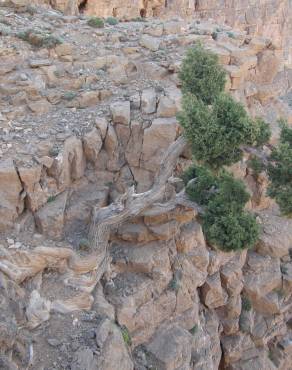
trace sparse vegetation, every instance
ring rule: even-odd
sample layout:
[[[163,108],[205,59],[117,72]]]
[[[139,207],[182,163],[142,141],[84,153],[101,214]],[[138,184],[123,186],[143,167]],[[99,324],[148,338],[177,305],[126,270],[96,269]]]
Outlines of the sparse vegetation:
[[[52,195],[48,197],[47,202],[47,203],[51,203],[52,202],[56,199],[56,196]]]
[[[271,183],[268,189],[268,195],[275,199],[279,206],[283,214],[291,217],[292,213],[292,128],[289,128],[286,123],[282,121],[280,123],[282,127],[281,132],[280,140],[280,144],[275,148],[273,150],[269,159],[268,172],[269,178]]]
[[[242,297],[242,310],[246,311],[250,311],[252,308],[251,301],[246,297]]]
[[[198,326],[196,323],[189,331],[192,335],[196,334],[198,330]]]
[[[175,277],[170,281],[169,285],[169,289],[176,291],[178,291],[179,287],[180,287],[179,280]]]
[[[137,18],[133,18],[132,21],[135,22],[146,22],[147,20],[143,17],[135,17]]]
[[[77,95],[77,93],[73,91],[68,91],[64,93],[62,97],[63,97],[64,100],[70,101],[74,99]]]
[[[229,38],[231,38],[235,39],[235,36],[233,32],[228,31],[227,34]]]
[[[90,244],[88,239],[86,238],[82,238],[79,242],[79,248],[82,250],[86,250],[90,249]]]
[[[129,332],[126,326],[122,326],[121,329],[121,331],[123,338],[124,341],[127,346],[130,346],[132,343],[131,337]]]
[[[101,18],[97,17],[91,17],[87,22],[88,25],[94,28],[103,28],[104,26],[104,22]]]
[[[48,48],[52,48],[60,44],[62,44],[62,40],[59,38],[49,33],[46,33],[42,31],[29,29],[30,30],[22,31],[24,32],[19,32],[16,36],[21,39],[28,42],[29,43],[33,46],[40,48],[44,47]]]
[[[59,149],[55,146],[53,147],[49,150],[49,152],[50,156],[55,157],[57,157],[59,153]]]
[[[116,25],[120,22],[119,21],[117,18],[113,17],[109,17],[107,18],[106,19],[106,23],[110,25]]]

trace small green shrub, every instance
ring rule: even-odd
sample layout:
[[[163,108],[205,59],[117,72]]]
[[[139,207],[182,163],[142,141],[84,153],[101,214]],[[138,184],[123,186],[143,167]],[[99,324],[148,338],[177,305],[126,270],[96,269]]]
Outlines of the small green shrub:
[[[218,176],[213,175],[209,169],[201,166],[192,166],[189,170],[187,174],[185,172],[185,178],[190,179],[193,175],[193,180],[188,182],[186,188],[186,192],[192,200],[205,207],[205,212],[202,216],[203,224],[203,230],[209,243],[217,246],[221,249],[227,251],[236,250],[253,247],[257,240],[259,233],[259,229],[254,216],[244,211],[245,204],[250,198],[243,182],[235,179],[229,174],[225,172],[221,172]]]
[[[56,197],[57,196],[52,196],[54,195],[50,196],[49,196],[47,200],[47,203],[51,203],[51,202],[55,201]]]
[[[268,195],[275,199],[284,215],[291,216],[292,214],[292,128],[289,128],[285,123],[282,127],[280,139],[280,143],[278,147],[274,148],[269,159],[268,172],[269,178],[271,182],[268,188]]]
[[[36,14],[37,12],[37,8],[35,6],[31,5],[27,5],[26,8],[26,12],[27,12],[32,16]]]
[[[110,25],[116,25],[120,22],[119,21],[117,18],[113,17],[108,17],[105,22]]]
[[[217,40],[218,36],[218,32],[214,31],[214,33],[213,31],[211,35],[213,39],[213,40]]]
[[[242,297],[242,310],[246,311],[250,311],[252,309],[252,305],[250,300],[248,300],[250,299],[246,297]]]
[[[126,326],[122,326],[121,329],[122,336],[124,341],[127,346],[131,346],[132,342],[130,334]]]
[[[192,335],[196,334],[198,330],[198,326],[196,323],[189,331]]]
[[[145,17],[135,17],[137,18],[133,18],[132,21],[135,22],[146,22],[147,21]]]
[[[49,150],[49,152],[50,156],[55,157],[57,157],[59,153],[59,149],[55,146],[53,147]]]
[[[74,99],[77,95],[77,93],[73,91],[68,91],[64,93],[62,97],[63,97],[64,100],[70,101]]]
[[[88,239],[84,238],[82,238],[79,242],[79,248],[82,250],[86,250],[90,249],[90,243]]]
[[[31,44],[31,45],[39,48],[44,47],[48,48],[52,48],[60,44],[62,44],[62,40],[59,38],[47,33],[37,30],[32,30],[31,29],[21,32],[19,32],[16,36],[21,39]]]
[[[228,37],[231,38],[235,39],[235,37],[234,33],[229,31],[230,32],[227,32]]]
[[[180,286],[179,280],[175,277],[170,281],[169,285],[169,289],[173,290],[174,291],[178,291]]]
[[[239,212],[237,213],[233,212],[226,214],[220,213],[216,214],[213,208],[213,204],[211,204],[204,216],[203,229],[208,242],[227,252],[235,250],[240,250],[253,247],[258,239],[259,233],[259,229],[255,219],[251,214],[244,212]]]
[[[91,17],[87,22],[88,25],[94,28],[103,28],[104,26],[104,22],[101,18],[97,17]]]
[[[189,49],[184,60],[183,59],[182,67],[179,73],[179,77],[181,81],[183,93],[190,93],[194,95],[205,103],[210,105],[214,100],[224,89],[226,78],[226,74],[222,67],[218,64],[218,56],[204,49],[201,44],[197,44],[194,48]]]

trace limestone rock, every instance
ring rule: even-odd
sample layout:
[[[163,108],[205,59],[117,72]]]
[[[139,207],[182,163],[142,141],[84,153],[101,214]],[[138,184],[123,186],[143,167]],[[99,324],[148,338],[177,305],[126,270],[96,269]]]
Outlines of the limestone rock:
[[[111,105],[111,111],[114,123],[118,123],[126,125],[129,125],[130,121],[130,103],[129,101],[121,102],[116,102]]]
[[[49,320],[50,314],[50,302],[41,297],[38,291],[34,290],[31,294],[29,304],[27,308],[26,313],[29,323],[29,327],[31,328],[35,328],[41,324],[43,322]]]
[[[153,121],[151,126],[144,131],[144,137],[142,151],[142,167],[152,171],[156,171],[158,167],[165,149],[175,140],[177,132],[177,122],[175,118],[173,119],[160,118]]]
[[[56,198],[49,202],[37,211],[35,215],[35,219],[37,226],[41,232],[53,238],[57,239],[61,237],[63,232],[64,222],[64,215],[67,199],[67,192],[63,192],[63,193],[57,196]]]
[[[30,168],[22,167],[19,168],[19,175],[24,186],[27,196],[27,203],[29,209],[34,212],[47,202],[47,196],[40,184],[41,174],[42,169],[41,166],[35,166]]]
[[[166,96],[164,96],[160,98],[158,106],[157,113],[158,117],[165,117],[165,118],[169,117],[173,117],[175,116],[177,112],[177,108],[174,101],[172,100],[168,97]]]
[[[185,369],[189,368],[191,359],[191,346],[190,346],[192,338],[188,332],[178,326],[174,326],[158,331],[152,341],[146,346],[147,356],[147,365],[160,370],[168,370]]]
[[[142,36],[140,40],[140,45],[152,51],[158,51],[160,46],[160,42],[159,38],[156,38],[145,34],[145,35]]]
[[[72,181],[79,179],[83,176],[85,169],[86,163],[81,140],[74,136],[72,136],[65,141],[63,152],[60,152],[57,157],[56,157],[52,166],[48,172],[52,176],[57,180],[60,191],[66,188],[70,185]]]
[[[74,355],[73,361],[71,366],[72,370],[96,370],[98,369],[96,357],[91,349],[87,347],[78,350]]]
[[[292,222],[290,219],[274,215],[270,212],[262,212],[259,216],[261,220],[262,231],[260,237],[259,242],[256,249],[258,253],[264,256],[269,255],[272,257],[283,257],[289,255],[289,249],[292,244]]]
[[[104,318],[98,326],[96,330],[96,343],[100,350],[100,354],[97,359],[97,369],[112,370],[133,370],[134,368],[133,364],[128,353],[122,334],[119,328],[112,322],[108,319]]]
[[[23,200],[21,196],[21,193],[23,189],[12,160],[10,159],[0,160],[0,226],[0,230],[4,230],[8,227],[12,226],[14,221],[18,215],[22,212],[23,206]]]
[[[103,142],[98,130],[94,127],[91,131],[84,135],[83,139],[84,153],[86,158],[91,161],[94,162],[97,160],[98,156],[99,153],[103,144]]]
[[[214,308],[222,306],[226,303],[227,299],[227,295],[225,291],[223,289],[221,285],[220,277],[219,273],[215,273],[214,275],[208,276],[205,283],[202,287],[202,295],[204,303],[210,308]]]
[[[150,114],[156,112],[157,97],[154,89],[150,88],[142,91],[141,102],[142,113]]]
[[[273,311],[278,309],[278,302],[277,295],[273,295],[273,291],[280,288],[281,284],[281,275],[279,259],[266,256],[262,256],[251,251],[248,255],[247,263],[244,270],[244,291],[252,302],[253,307],[255,307],[257,311],[265,313],[266,312],[270,312],[270,307]],[[269,302],[273,305],[269,306],[268,302]],[[276,302],[272,302],[276,299]]]

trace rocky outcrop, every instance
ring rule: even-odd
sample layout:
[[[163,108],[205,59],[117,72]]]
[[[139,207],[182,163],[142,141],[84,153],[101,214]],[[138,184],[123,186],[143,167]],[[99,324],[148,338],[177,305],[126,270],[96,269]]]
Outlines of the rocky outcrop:
[[[196,206],[179,193],[184,186],[176,175],[189,164],[189,150],[184,151],[160,198],[156,203],[115,228],[110,235],[109,260],[100,260],[98,244],[93,249],[88,239],[88,227],[95,211],[102,210],[135,184],[138,193],[151,188],[164,153],[182,132],[175,117],[180,108],[181,96],[178,73],[185,50],[198,40],[217,54],[227,73],[227,90],[243,102],[253,115],[261,114],[274,124],[277,113],[288,107],[276,98],[283,86],[278,74],[281,69],[280,50],[268,39],[249,35],[211,22],[175,21],[129,22],[94,30],[76,17],[62,16],[54,12],[40,11],[28,20],[24,4],[19,2],[18,13],[13,19],[9,9],[4,10],[7,29],[0,50],[3,61],[0,70],[1,139],[0,180],[0,293],[1,302],[0,323],[0,366],[9,369],[21,368],[122,369],[203,369],[288,369],[291,362],[291,292],[292,282],[291,259],[291,221],[279,216],[277,209],[266,194],[267,180],[262,173],[257,178],[247,167],[248,155],[229,170],[246,182],[252,196],[249,206],[256,214],[261,227],[260,240],[253,251],[225,253],[206,243]],[[21,19],[21,27],[38,29],[39,25],[47,26],[55,37],[62,35],[64,42],[52,48],[36,48],[14,37]],[[209,16],[218,4],[197,2],[194,11]],[[147,2],[143,7],[150,7],[145,16],[160,14],[165,4]],[[78,12],[73,3],[60,5]],[[273,144],[278,140],[278,131],[273,128]],[[117,4],[117,15],[128,6]],[[173,2],[167,6],[175,11],[177,4]],[[15,43],[23,53],[15,53]],[[233,15],[236,5],[228,8]],[[103,2],[104,11],[111,5]]]

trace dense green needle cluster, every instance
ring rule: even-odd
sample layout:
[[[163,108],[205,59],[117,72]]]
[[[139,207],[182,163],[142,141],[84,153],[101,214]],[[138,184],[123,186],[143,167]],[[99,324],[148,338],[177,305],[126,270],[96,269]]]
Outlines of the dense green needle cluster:
[[[280,207],[281,211],[284,215],[291,216],[292,214],[292,128],[290,128],[283,122],[281,122],[282,128],[281,132],[280,143],[278,147],[274,148],[269,159],[268,171],[269,179],[272,181],[268,189],[268,194],[276,200]]]
[[[196,164],[188,169],[183,175],[187,193],[192,200],[205,207],[203,218],[203,227],[207,240],[213,245],[227,251],[253,247],[258,238],[259,229],[254,216],[244,210],[245,205],[250,198],[242,181],[236,180],[227,172],[222,170],[223,166],[230,165],[240,160],[243,154],[242,148],[248,145],[260,146],[269,140],[271,132],[268,125],[261,119],[251,119],[247,113],[243,105],[224,92],[225,80],[225,72],[219,64],[217,56],[206,50],[199,44],[188,51],[182,66],[180,76],[182,83],[183,97],[182,110],[178,115],[179,121],[184,129],[184,133],[191,147],[194,159]]]

